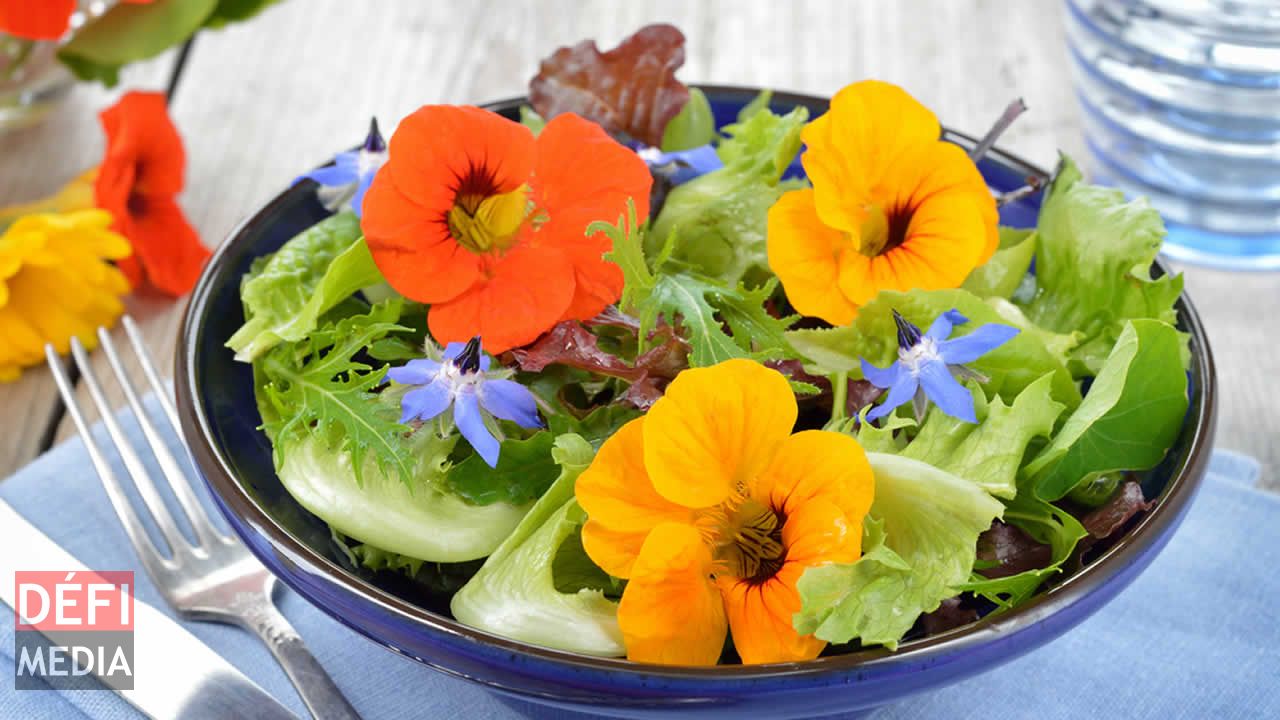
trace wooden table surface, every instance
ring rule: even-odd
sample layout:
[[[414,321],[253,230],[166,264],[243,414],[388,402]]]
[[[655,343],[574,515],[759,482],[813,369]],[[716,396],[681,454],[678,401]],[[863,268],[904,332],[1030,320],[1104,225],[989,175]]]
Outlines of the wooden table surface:
[[[474,103],[523,94],[539,60],[558,46],[593,37],[605,48],[648,21],[671,21],[687,34],[687,61],[680,75],[687,82],[755,85],[827,95],[857,79],[874,77],[903,85],[952,127],[983,131],[1011,98],[1021,95],[1031,109],[1004,137],[1001,145],[1044,167],[1052,166],[1059,148],[1087,162],[1070,79],[1059,0],[927,2],[923,0],[842,0],[689,2],[685,0],[460,0],[353,2],[346,0],[285,0],[249,23],[201,34],[183,64],[174,52],[129,69],[116,92],[83,85],[40,127],[0,136],[0,205],[29,200],[47,194],[100,159],[103,142],[95,114],[125,88],[164,89],[181,66],[170,108],[188,147],[187,189],[180,200],[208,246],[217,246],[235,225],[289,184],[293,177],[361,139],[370,115],[377,115],[387,129],[422,103]],[[1280,275],[1224,273],[1185,266],[1187,288],[1204,319],[1219,368],[1219,446],[1248,452],[1263,461],[1263,484],[1280,491],[1273,470],[1280,466],[1280,410],[1266,395],[1280,367],[1274,340],[1280,332]],[[28,369],[17,382],[0,386],[0,479],[73,433],[46,367]],[[169,368],[184,302],[131,297],[129,307],[163,367]]]

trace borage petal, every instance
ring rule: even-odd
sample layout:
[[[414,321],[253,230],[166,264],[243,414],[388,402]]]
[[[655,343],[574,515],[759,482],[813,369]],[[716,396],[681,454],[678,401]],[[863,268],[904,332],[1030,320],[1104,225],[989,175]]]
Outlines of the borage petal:
[[[721,655],[725,641],[727,620],[721,594],[710,578],[712,556],[696,528],[686,524],[668,522],[657,526],[646,538],[618,608],[618,620],[630,660],[671,665],[714,665]]]
[[[923,363],[920,369],[919,382],[925,393],[932,402],[947,415],[972,423],[977,423],[973,397],[970,391],[956,380],[943,362],[940,360]]]
[[[950,335],[955,325],[965,324],[969,321],[965,316],[954,309],[945,312],[938,316],[930,326],[924,336],[939,342],[946,340]]]
[[[1014,327],[1000,324],[987,324],[977,328],[970,334],[944,341],[938,344],[939,354],[946,363],[953,365],[973,362],[1018,335],[1020,330]]]
[[[463,436],[473,448],[490,467],[496,467],[500,451],[500,444],[485,425],[474,392],[460,392],[456,398],[454,405],[454,419],[457,427]]]
[[[413,420],[429,421],[448,409],[453,397],[447,382],[437,380],[408,392],[404,395],[401,401],[402,412],[401,423],[407,423]]]
[[[478,389],[480,402],[484,409],[496,417],[514,422],[522,427],[530,429],[539,428],[545,426],[539,416],[537,403],[528,388],[514,381],[498,379],[485,381]]]
[[[866,414],[867,420],[875,420],[886,416],[896,408],[912,400],[919,386],[919,381],[916,376],[907,371],[901,371],[899,375],[897,382],[890,386],[888,394],[884,401]]]
[[[389,368],[387,372],[387,378],[401,384],[412,385],[422,385],[430,383],[439,371],[441,367],[440,363],[433,360],[421,358],[410,360],[403,366]]]

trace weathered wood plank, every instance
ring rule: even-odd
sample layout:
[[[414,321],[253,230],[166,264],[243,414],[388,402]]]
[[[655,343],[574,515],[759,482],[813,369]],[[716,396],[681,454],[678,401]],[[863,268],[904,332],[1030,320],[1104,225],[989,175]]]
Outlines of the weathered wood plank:
[[[53,111],[42,125],[0,135],[0,206],[34,200],[52,193],[78,174],[100,162],[105,142],[96,114],[128,89],[164,89],[173,60],[171,52],[159,58],[127,68],[118,87],[110,91],[97,85],[81,84]],[[28,369],[16,383],[0,384],[0,406],[5,412],[0,421],[0,480],[44,451],[41,443],[61,406],[53,380],[47,368],[39,366]]]
[[[250,23],[201,36],[174,105],[174,115],[187,140],[189,164],[185,205],[205,240],[211,246],[303,170],[359,139],[369,115],[378,114],[388,131],[402,115],[427,102],[480,102],[524,93],[538,60],[557,46],[593,36],[605,48],[646,22],[673,21],[689,36],[685,80],[761,86],[827,95],[855,79],[874,77],[899,83],[936,111],[945,125],[980,134],[1013,96],[1023,96],[1030,108],[1000,143],[1038,165],[1052,166],[1059,147],[1087,162],[1068,70],[1060,1],[1032,0],[1017,3],[808,0],[787,3],[759,0],[615,2],[611,0],[542,0],[421,2],[386,0],[372,9],[339,0],[312,0],[277,5]],[[1240,313],[1241,308],[1270,306],[1276,295],[1276,276],[1223,274],[1191,268],[1187,284],[1210,329],[1221,373],[1221,444],[1253,453],[1274,469],[1280,461],[1280,450],[1271,440],[1280,428],[1280,413],[1256,389],[1280,370],[1280,358],[1264,351],[1264,339],[1280,329],[1280,319]],[[149,345],[168,365],[180,308],[153,304],[141,312]]]

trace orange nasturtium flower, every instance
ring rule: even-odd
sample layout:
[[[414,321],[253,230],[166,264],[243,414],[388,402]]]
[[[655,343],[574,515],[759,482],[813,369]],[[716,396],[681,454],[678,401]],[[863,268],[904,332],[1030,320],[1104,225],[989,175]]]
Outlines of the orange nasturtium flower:
[[[715,366],[681,372],[646,416],[631,421],[605,442],[593,462],[576,483],[576,498],[588,515],[581,537],[589,557],[611,575],[629,579],[619,606],[618,619],[630,660],[665,664],[715,665],[724,646],[727,625],[743,663],[764,663],[812,659],[826,643],[794,629],[791,616],[801,608],[796,583],[807,568],[831,562],[851,563],[861,555],[861,525],[873,499],[873,475],[864,451],[851,436],[822,430],[792,434],[798,406],[788,383],[780,373],[749,360],[730,360]]]
[[[107,137],[107,147],[95,184],[96,204],[116,217],[114,228],[128,238],[133,248],[133,255],[120,261],[119,266],[134,288],[145,285],[172,296],[180,296],[192,288],[209,254],[175,199],[184,186],[185,153],[180,135],[168,115],[165,98],[161,93],[135,91],[126,94],[113,106],[99,115]]]
[[[68,28],[71,17],[77,6],[77,0],[0,0],[0,33],[31,40],[58,40]]]
[[[940,125],[935,115],[897,86],[877,81],[863,81],[844,88],[832,99],[829,111],[806,126],[801,136],[807,148],[801,159],[812,188],[785,193],[769,211],[767,234],[768,260],[793,306],[802,313],[842,326],[852,321],[860,308],[882,290],[940,289],[958,287],[975,267],[989,259],[998,245],[996,202],[973,161],[956,144],[940,141]]]
[[[564,319],[589,319],[619,298],[624,281],[620,268],[601,258],[612,246],[602,232],[587,237],[586,226],[597,220],[613,222],[625,212],[627,199],[634,200],[639,218],[647,217],[651,175],[638,155],[611,139],[599,126],[569,113],[551,119],[536,138],[527,127],[480,108],[465,106],[425,106],[403,120],[389,142],[389,158],[374,180],[364,200],[362,224],[372,256],[391,286],[408,298],[431,305],[427,319],[432,337],[439,343],[462,342],[480,334],[487,352],[496,353],[527,344]]]

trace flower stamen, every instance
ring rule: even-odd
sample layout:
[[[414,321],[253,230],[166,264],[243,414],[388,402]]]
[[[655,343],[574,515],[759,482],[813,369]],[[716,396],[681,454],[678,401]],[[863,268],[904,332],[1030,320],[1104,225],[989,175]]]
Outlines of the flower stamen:
[[[773,577],[783,566],[785,559],[785,548],[782,542],[782,528],[784,521],[782,515],[764,502],[738,494],[724,506],[723,522],[715,544],[715,559],[727,574],[753,584],[759,584]]]
[[[450,232],[459,244],[474,253],[506,250],[514,244],[520,229],[529,213],[528,186],[522,186],[511,192],[486,196],[470,194],[459,194],[447,217]]]

